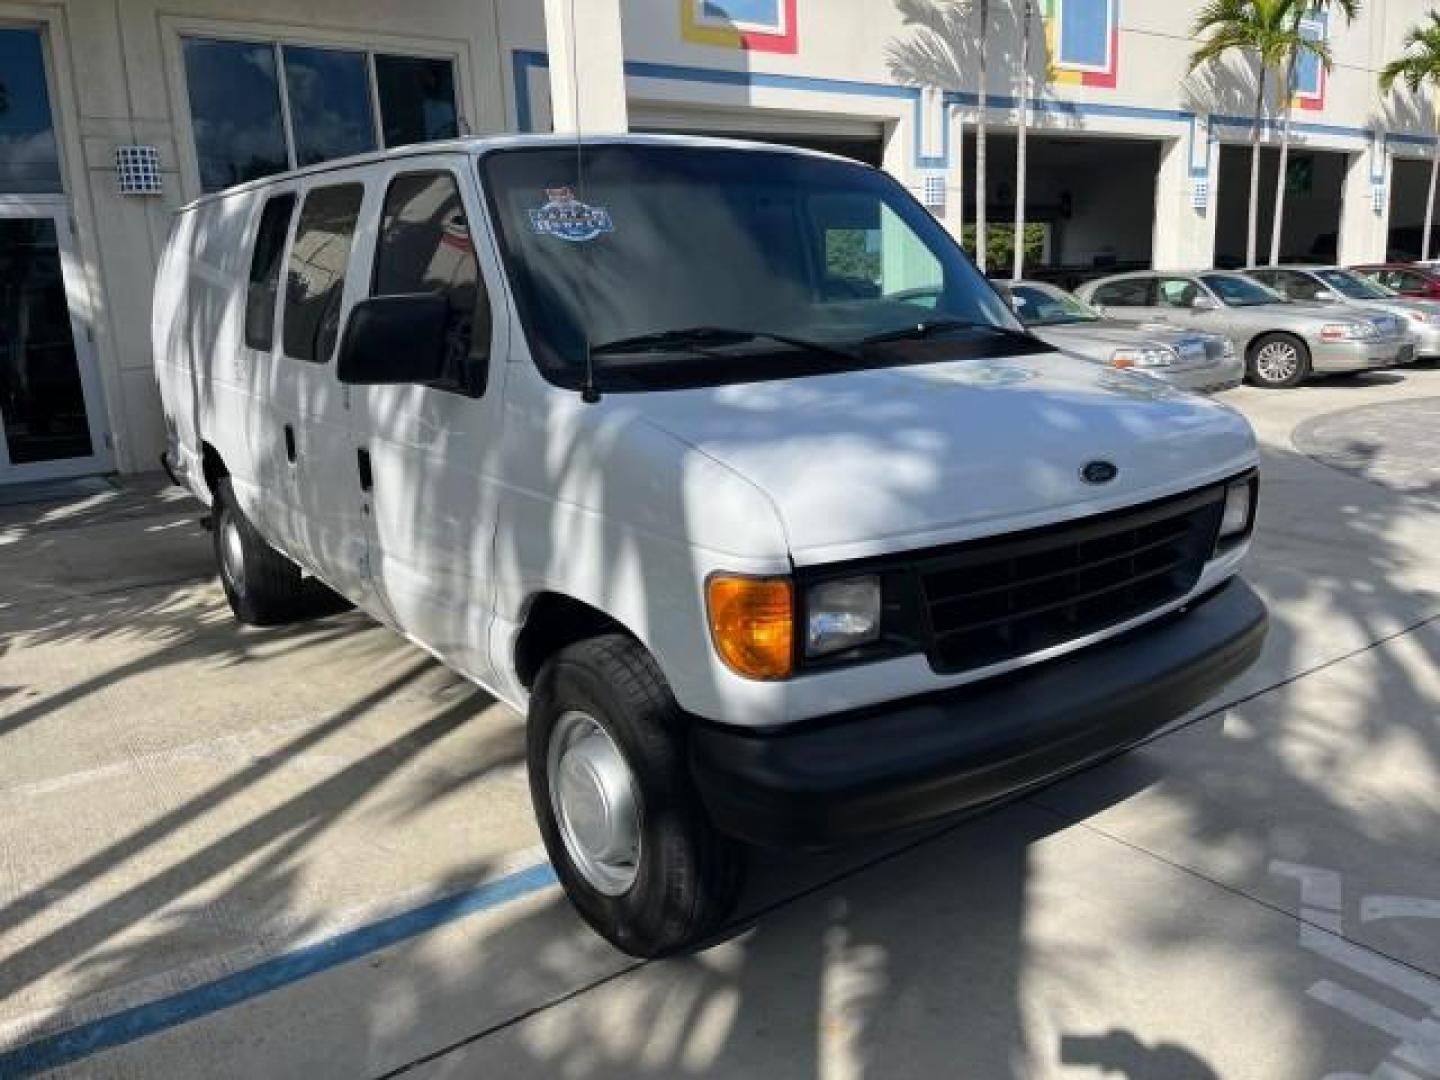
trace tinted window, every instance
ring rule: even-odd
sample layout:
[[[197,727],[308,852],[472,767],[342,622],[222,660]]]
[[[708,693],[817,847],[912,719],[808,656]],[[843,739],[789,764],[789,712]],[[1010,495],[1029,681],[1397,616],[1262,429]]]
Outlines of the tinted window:
[[[439,293],[446,297],[450,311],[447,370],[453,373],[456,386],[478,391],[483,386],[484,364],[490,337],[489,303],[480,278],[473,242],[455,178],[446,171],[398,175],[387,189],[373,274],[372,295]]]
[[[1196,298],[1202,293],[1196,282],[1188,278],[1163,278],[1159,280],[1157,292],[1158,306],[1173,308],[1188,309],[1192,307]]]
[[[274,50],[271,45],[188,38],[182,41],[188,91],[201,183],[207,192],[286,170],[289,164],[282,122]]]
[[[57,193],[62,190],[57,147],[54,132],[39,35],[33,31],[0,29],[0,193]]]
[[[1104,306],[1152,306],[1151,289],[1154,279],[1142,278],[1134,278],[1109,283],[1098,287],[1091,297],[1094,303]]]
[[[1255,306],[1279,302],[1283,299],[1279,293],[1255,281],[1236,274],[1205,274],[1202,280],[1220,299],[1225,305],[1237,307]]]
[[[459,134],[455,99],[453,69],[450,61],[396,56],[376,55],[374,61],[385,143],[387,147],[455,137]]]
[[[1331,289],[1349,299],[1362,300],[1371,300],[1386,299],[1392,294],[1366,278],[1346,270],[1332,269],[1318,271],[1315,276]]]
[[[364,191],[363,184],[348,184],[310,190],[305,197],[287,266],[283,337],[284,352],[294,358],[323,363],[328,361],[337,337],[344,282],[350,254],[354,230]]]
[[[1324,287],[1310,275],[1292,271],[1272,270],[1252,273],[1250,276],[1292,300],[1312,301],[1318,298]]]
[[[551,146],[491,152],[480,162],[531,352],[547,376],[561,385],[580,386],[590,356],[601,389],[640,390],[791,378],[856,367],[1044,351],[1044,346],[1019,332],[1020,324],[939,223],[890,177],[856,164],[792,154],[637,145],[603,145],[587,148],[579,177],[573,149]],[[927,322],[943,323],[943,329],[907,340]]]
[[[365,57],[364,53],[286,45],[283,50],[287,89],[296,161],[301,166],[375,150],[375,134]]]
[[[267,351],[272,347],[275,307],[282,256],[296,197],[289,193],[273,197],[266,202],[256,236],[249,275],[246,303],[244,337],[246,345],[250,348]]]

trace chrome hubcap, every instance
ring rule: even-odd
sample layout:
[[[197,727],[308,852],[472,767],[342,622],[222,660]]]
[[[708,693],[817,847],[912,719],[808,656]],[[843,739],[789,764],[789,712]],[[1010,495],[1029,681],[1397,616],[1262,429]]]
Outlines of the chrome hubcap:
[[[1299,366],[1299,357],[1296,348],[1292,345],[1281,342],[1273,342],[1264,346],[1256,356],[1256,369],[1264,380],[1271,382],[1279,382],[1293,377]]]
[[[220,545],[222,568],[230,585],[238,591],[243,591],[244,581],[244,546],[238,525],[232,515],[225,513],[221,525],[221,541]]]
[[[552,730],[547,756],[549,797],[568,855],[589,884],[605,895],[620,896],[633,885],[638,871],[641,844],[639,814],[631,772],[615,743],[591,715],[574,709],[563,713]]]

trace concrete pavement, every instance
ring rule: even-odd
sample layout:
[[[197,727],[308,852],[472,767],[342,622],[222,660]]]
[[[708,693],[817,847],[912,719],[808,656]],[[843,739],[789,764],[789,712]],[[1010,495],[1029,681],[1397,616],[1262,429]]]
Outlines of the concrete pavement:
[[[1440,1077],[1440,502],[1413,434],[1440,399],[1440,370],[1414,370],[1337,380],[1282,393],[1239,390],[1225,398],[1252,418],[1265,446],[1262,514],[1249,578],[1271,603],[1274,627],[1261,663],[1217,701],[1135,752],[979,818],[820,858],[759,857],[744,917],[727,940],[692,958],[637,966],[580,925],[545,874],[525,791],[518,719],[354,612],[276,631],[239,630],[226,614],[195,507],[158,487],[0,510],[0,935],[0,1077],[60,1063],[59,1076],[819,1076]]]

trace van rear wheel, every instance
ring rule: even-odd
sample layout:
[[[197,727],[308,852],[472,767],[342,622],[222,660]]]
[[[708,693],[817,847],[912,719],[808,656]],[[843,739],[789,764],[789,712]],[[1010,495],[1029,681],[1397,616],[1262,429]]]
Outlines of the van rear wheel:
[[[274,625],[295,620],[304,613],[304,592],[301,572],[296,565],[269,545],[244,515],[236,502],[230,481],[226,477],[217,486],[214,503],[213,536],[220,579],[233,613],[239,621],[254,625]]]
[[[743,874],[743,853],[738,844],[714,830],[691,783],[684,742],[685,720],[654,660],[639,643],[622,634],[608,634],[564,648],[540,670],[531,699],[526,745],[532,802],[551,862],[572,903],[590,926],[622,951],[641,957],[667,955],[692,947],[719,929],[738,897]]]

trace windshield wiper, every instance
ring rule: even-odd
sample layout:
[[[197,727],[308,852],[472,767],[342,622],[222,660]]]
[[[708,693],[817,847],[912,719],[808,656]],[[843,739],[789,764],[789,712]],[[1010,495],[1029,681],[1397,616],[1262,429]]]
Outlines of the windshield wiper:
[[[750,330],[709,326],[693,327],[632,336],[610,341],[591,347],[591,356],[598,356],[651,351],[703,351],[710,348],[738,345],[762,339],[772,341],[797,350],[831,356],[851,364],[858,359],[854,354],[840,347],[766,331]]]
[[[862,339],[862,345],[872,345],[892,342],[924,340],[943,333],[965,330],[978,330],[1001,335],[1031,338],[1028,331],[966,320],[946,318],[938,318],[924,321],[894,330],[873,334]]]

